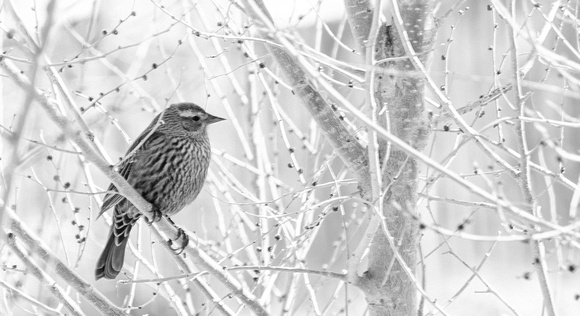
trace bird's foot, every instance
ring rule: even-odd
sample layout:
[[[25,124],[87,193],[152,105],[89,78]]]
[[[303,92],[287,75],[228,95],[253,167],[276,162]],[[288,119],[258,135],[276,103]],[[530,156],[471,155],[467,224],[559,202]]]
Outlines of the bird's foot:
[[[178,240],[180,237],[182,240],[181,244],[178,248],[172,249],[177,253],[175,254],[180,255],[185,249],[189,243],[189,236],[182,228],[178,228],[177,238],[174,240]]]
[[[163,216],[163,215],[160,209],[155,206],[152,206],[151,210],[152,216],[151,215],[151,220],[147,219],[146,220],[146,221],[148,225],[152,225],[155,221],[156,222],[160,221]]]
[[[180,255],[185,249],[189,243],[189,236],[182,228],[178,226],[167,216],[167,220],[178,230],[176,238],[173,240],[170,239],[168,242],[172,250],[176,252],[177,255]],[[175,240],[176,241],[180,239],[181,238],[182,240],[181,244],[179,247],[175,247],[177,248],[172,247]]]

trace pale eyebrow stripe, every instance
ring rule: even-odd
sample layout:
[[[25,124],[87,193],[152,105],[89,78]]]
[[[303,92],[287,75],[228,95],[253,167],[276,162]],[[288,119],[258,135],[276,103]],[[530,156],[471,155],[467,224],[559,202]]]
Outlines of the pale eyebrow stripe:
[[[179,114],[181,117],[192,117],[198,114],[196,111],[186,110],[182,111],[180,111]]]

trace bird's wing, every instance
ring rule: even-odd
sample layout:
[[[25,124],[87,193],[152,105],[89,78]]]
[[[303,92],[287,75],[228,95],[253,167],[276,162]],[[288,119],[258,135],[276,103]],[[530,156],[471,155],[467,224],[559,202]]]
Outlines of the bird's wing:
[[[122,195],[115,193],[108,193],[105,197],[102,204],[100,213],[98,214],[97,218],[101,216],[105,212],[109,209],[113,208],[116,205],[125,199]],[[124,177],[122,178],[128,179],[132,165],[130,159],[124,162],[121,167],[119,171],[120,175]],[[107,190],[107,191],[111,192],[113,191],[117,191],[115,185],[111,183]]]
[[[162,133],[153,130],[156,126],[161,114],[160,114],[155,117],[150,124],[135,140],[127,151],[128,155],[138,146],[143,142],[143,144],[132,155],[137,155],[139,151],[147,148],[150,143],[163,137]],[[105,196],[98,218],[109,209],[114,207],[125,199],[122,195],[114,193],[110,193]],[[131,157],[130,159],[125,160],[120,167],[119,172],[122,177],[128,180],[133,163]],[[116,187],[111,183],[107,191],[117,191]]]

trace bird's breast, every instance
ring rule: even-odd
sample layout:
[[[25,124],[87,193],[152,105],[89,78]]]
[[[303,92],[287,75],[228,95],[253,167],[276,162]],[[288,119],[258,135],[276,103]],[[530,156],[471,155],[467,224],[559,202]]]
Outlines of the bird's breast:
[[[146,154],[135,166],[140,179],[135,186],[148,201],[156,205],[165,215],[171,215],[178,212],[197,197],[203,186],[207,173],[211,156],[211,151],[208,139],[197,140],[179,137],[167,139],[159,148]]]

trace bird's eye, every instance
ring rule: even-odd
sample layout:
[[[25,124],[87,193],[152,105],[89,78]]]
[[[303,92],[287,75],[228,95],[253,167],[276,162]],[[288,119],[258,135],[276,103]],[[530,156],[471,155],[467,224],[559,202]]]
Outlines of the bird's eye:
[[[196,115],[197,116],[193,116],[192,119],[194,121],[199,121],[200,119],[200,117]]]

